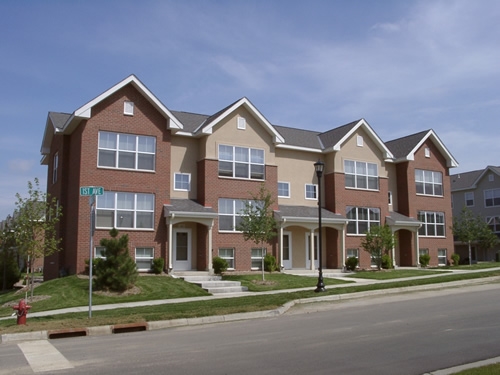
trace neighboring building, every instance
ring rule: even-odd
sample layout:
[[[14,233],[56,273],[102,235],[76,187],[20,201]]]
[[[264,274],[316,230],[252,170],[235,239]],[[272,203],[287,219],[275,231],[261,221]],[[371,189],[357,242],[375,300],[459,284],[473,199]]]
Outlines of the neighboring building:
[[[279,224],[279,235],[267,247],[284,269],[313,269],[317,267],[318,189],[314,163],[320,158],[325,164],[322,183],[323,268],[342,268],[348,256],[358,256],[362,269],[371,267],[370,255],[359,247],[364,234],[373,225],[389,224],[399,240],[393,253],[396,265],[417,266],[419,253],[428,252],[431,256],[431,265],[445,264],[449,259],[453,248],[453,237],[448,229],[451,224],[451,203],[449,168],[459,165],[432,130],[384,143],[365,120],[361,119],[323,133],[272,125],[246,97],[211,115],[203,115],[169,110],[133,74],[70,114],[49,112],[42,144],[42,164],[48,166],[48,193],[58,198],[63,208],[63,217],[59,228],[64,251],[45,259],[46,278],[56,278],[61,268],[70,274],[83,272],[89,253],[90,212],[88,199],[79,196],[80,186],[104,186],[105,194],[97,197],[95,245],[114,227],[129,235],[130,251],[140,270],[148,270],[153,258],[164,257],[167,271],[208,270],[215,255],[228,260],[231,270],[259,269],[261,253],[257,245],[244,241],[242,234],[234,231],[243,203],[264,184],[275,200],[275,216]],[[101,249],[95,246],[95,256],[99,256]]]
[[[483,217],[495,234],[500,238],[500,167],[494,166],[489,166],[484,169],[451,175],[452,200],[454,216],[459,216],[463,207],[467,207],[476,215]],[[477,248],[473,243],[471,250],[471,259],[473,262],[480,261],[492,261],[496,259],[495,254],[500,248],[498,245],[494,248],[486,250]],[[468,245],[457,241],[455,244],[455,251],[460,255],[460,259],[464,260],[469,258],[469,254]]]

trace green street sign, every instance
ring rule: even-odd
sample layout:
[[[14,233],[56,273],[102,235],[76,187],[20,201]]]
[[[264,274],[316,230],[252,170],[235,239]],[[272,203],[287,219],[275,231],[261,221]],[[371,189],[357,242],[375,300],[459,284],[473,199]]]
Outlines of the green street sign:
[[[89,186],[83,186],[85,187],[80,187],[80,196],[88,196],[103,195],[104,193],[104,189],[103,187]]]

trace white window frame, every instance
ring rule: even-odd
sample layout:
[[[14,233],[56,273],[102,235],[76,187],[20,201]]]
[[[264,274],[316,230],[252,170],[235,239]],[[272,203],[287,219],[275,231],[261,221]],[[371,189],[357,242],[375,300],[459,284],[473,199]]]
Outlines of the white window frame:
[[[225,144],[219,144],[218,149],[218,162],[219,160],[218,173],[219,177],[244,179],[249,180],[257,180],[261,181],[265,180],[265,150],[261,149],[227,145]]]
[[[346,206],[346,216],[348,220],[348,223],[346,231],[346,235],[360,235],[365,236],[365,232],[369,231],[372,226],[381,226],[380,215],[380,208],[366,207]],[[366,231],[360,230],[360,224],[366,224]],[[366,215],[362,210],[366,210]]]
[[[124,115],[134,116],[134,110],[135,106],[134,102],[130,101],[125,101],[124,104]]]
[[[56,183],[58,178],[59,157],[58,152],[57,151],[54,155],[53,160],[53,170],[52,183]]]
[[[440,266],[446,266],[447,264],[447,249],[442,248],[438,248],[437,252],[438,264]],[[444,256],[443,254],[444,251]]]
[[[355,189],[377,191],[379,190],[379,184],[378,165],[375,163],[361,161],[349,160],[345,159],[344,163],[345,187],[349,189]],[[375,182],[377,187],[370,187]],[[364,168],[365,172],[362,172]],[[373,169],[375,169],[374,174]]]
[[[351,258],[349,257],[354,257],[358,259],[359,261],[359,248],[348,248],[346,251],[346,259]],[[353,252],[356,255],[352,255]]]
[[[290,190],[290,183],[288,182],[284,182],[278,181],[278,197],[283,198],[290,198],[291,195]],[[286,186],[286,190],[287,195],[280,194],[285,190],[285,189],[281,188],[280,189],[280,184],[283,188],[284,187]]]
[[[424,211],[419,211],[418,214],[417,219],[423,223],[418,232],[419,237],[437,237],[442,238],[446,237],[446,229],[445,216],[444,212]],[[442,234],[438,234],[438,229],[442,228]],[[442,222],[438,222],[438,217],[442,217]],[[431,231],[430,229],[434,229]]]
[[[465,206],[469,207],[473,207],[475,205],[474,192],[465,192],[464,195],[465,202]],[[469,202],[469,201],[471,201],[470,205]]]
[[[235,258],[234,253],[235,255],[235,249],[233,248],[220,248],[218,249],[219,257],[226,260],[228,264],[228,270],[234,270],[235,268]]]
[[[100,168],[107,168],[125,170],[155,172],[156,146],[156,138],[151,136],[139,135],[101,131],[100,130],[98,138],[98,155],[97,166]],[[138,168],[143,158],[149,164],[153,165],[149,168]],[[128,167],[120,166],[120,164],[131,160],[133,159],[134,167]],[[127,143],[128,148],[121,145],[122,140]],[[114,160],[111,164],[111,156]],[[145,144],[141,143],[142,140]]]
[[[357,138],[357,146],[359,147],[363,147],[364,143],[363,137],[360,135],[358,135]]]
[[[392,191],[389,191],[388,194],[388,203],[389,205],[393,205],[393,196]]]
[[[237,117],[237,128],[241,130],[245,130],[246,128],[246,119],[243,117]]]
[[[494,175],[493,174],[489,174],[488,178],[489,182],[493,182],[494,180]]]
[[[154,247],[136,247],[135,250],[135,260],[136,266],[138,271],[150,271],[152,268],[154,257]],[[149,268],[139,268],[138,260],[140,262],[148,262],[149,264]],[[150,251],[150,255],[144,254],[138,255],[138,250],[142,250],[142,251],[146,250]]]
[[[488,216],[486,217],[486,221],[489,227],[492,231],[493,232],[498,235],[500,234],[500,216],[496,215],[498,216]]]
[[[416,193],[417,195],[434,196],[442,197],[444,193],[443,180],[443,176],[442,172],[426,170],[419,169],[415,169],[415,179]],[[418,187],[421,186],[421,189]]]
[[[430,153],[430,149],[426,147],[424,150],[424,154],[426,158],[430,158],[431,154]]]
[[[96,207],[96,228],[103,229],[108,229],[115,228],[119,229],[154,230],[155,226],[155,198],[154,194],[137,193],[119,192],[105,191],[103,195],[97,196]],[[104,218],[101,221],[112,220],[111,226],[104,226],[100,225],[100,215]],[[121,225],[124,218],[130,217],[133,225],[129,226]],[[151,226],[138,225],[142,223],[142,217],[151,222]]]
[[[190,173],[186,173],[176,172],[178,173],[174,173],[174,190],[177,191],[190,191],[191,185],[191,175]],[[187,178],[187,181],[184,180]],[[187,183],[187,187],[185,186]]]
[[[94,247],[94,259],[106,259],[106,258],[103,254],[103,253],[106,249],[106,247],[102,246],[98,246]]]
[[[262,258],[265,257],[265,256],[267,252],[267,248],[251,248],[251,270],[261,270],[262,268]],[[254,264],[257,264],[258,261],[258,267],[255,267]]]
[[[248,200],[235,199],[227,198],[219,198],[218,203],[218,212],[219,232],[233,232],[240,233],[242,232],[235,230],[240,221],[242,216],[243,216],[242,212],[245,208],[248,203],[252,204],[252,201]],[[231,224],[231,228],[227,228],[221,229],[221,223],[225,217],[225,221],[230,217]]]
[[[487,208],[492,207],[496,207],[500,206],[500,188],[495,188],[497,189],[490,189],[484,190],[484,207]],[[488,200],[491,200],[491,204],[488,204]]]
[[[305,199],[310,200],[317,200],[318,198],[318,185],[316,184],[305,184]]]

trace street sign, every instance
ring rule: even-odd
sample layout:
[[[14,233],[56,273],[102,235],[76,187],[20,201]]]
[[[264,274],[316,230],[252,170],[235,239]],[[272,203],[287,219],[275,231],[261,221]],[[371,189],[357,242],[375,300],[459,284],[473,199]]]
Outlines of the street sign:
[[[103,195],[104,193],[104,189],[103,187],[89,186],[83,186],[85,187],[80,187],[80,196],[88,196]]]

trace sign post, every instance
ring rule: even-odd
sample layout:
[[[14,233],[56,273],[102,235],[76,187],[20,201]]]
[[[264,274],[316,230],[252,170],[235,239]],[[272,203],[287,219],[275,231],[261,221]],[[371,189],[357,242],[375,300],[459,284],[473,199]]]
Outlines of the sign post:
[[[92,299],[93,261],[93,237],[95,230],[95,207],[96,195],[104,195],[104,187],[89,186],[85,186],[80,188],[80,196],[89,196],[90,216],[90,234],[89,265],[89,318],[93,317],[92,316]]]

